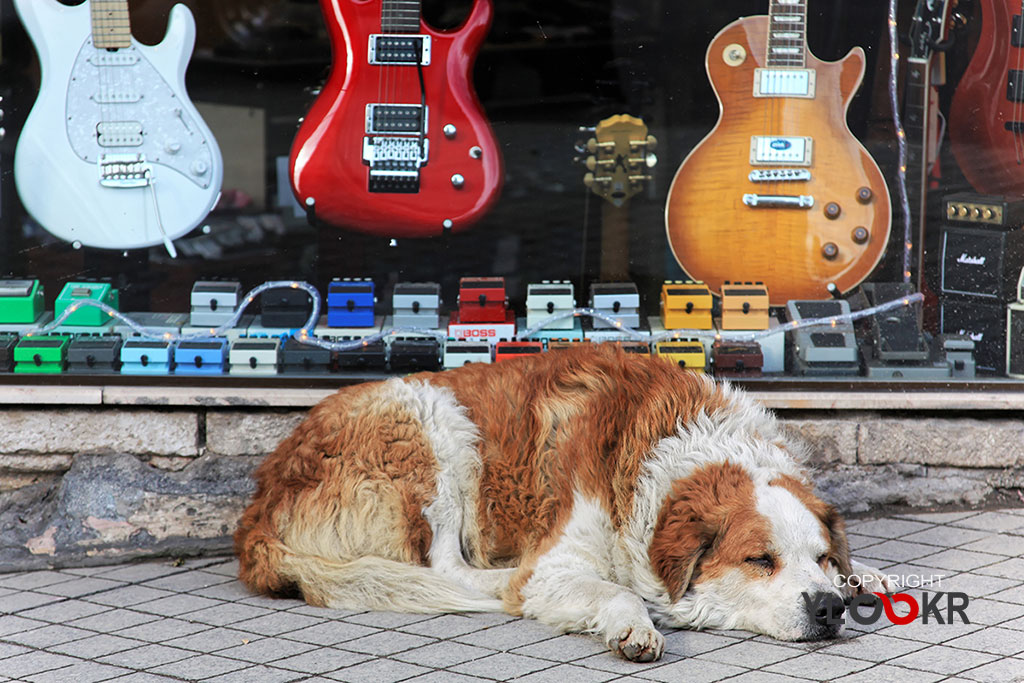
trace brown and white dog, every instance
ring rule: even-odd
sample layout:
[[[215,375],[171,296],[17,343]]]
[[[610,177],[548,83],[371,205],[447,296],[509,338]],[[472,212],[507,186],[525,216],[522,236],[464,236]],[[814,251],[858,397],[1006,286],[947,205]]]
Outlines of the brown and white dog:
[[[845,598],[835,577],[878,573],[850,560],[842,518],[814,495],[794,453],[800,453],[771,415],[736,389],[658,359],[624,353],[610,344],[508,361],[345,388],[321,402],[255,473],[259,488],[234,537],[242,581],[253,590],[275,594],[299,593],[311,604],[342,608],[425,612],[502,610],[531,617],[564,630],[595,633],[624,658],[646,661],[660,657],[665,644],[648,611],[664,626],[750,630],[790,641],[834,637],[838,628],[808,610],[804,596]]]

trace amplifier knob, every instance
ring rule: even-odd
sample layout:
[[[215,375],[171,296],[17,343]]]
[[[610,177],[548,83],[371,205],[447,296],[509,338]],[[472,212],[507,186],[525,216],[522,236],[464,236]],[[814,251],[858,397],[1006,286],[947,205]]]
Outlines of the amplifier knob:
[[[973,208],[971,211],[971,217],[975,219],[976,219],[980,218],[981,214],[981,210],[977,208]]]
[[[836,244],[830,242],[823,245],[821,251],[823,257],[827,260],[834,260],[838,256],[839,250]]]
[[[982,211],[982,215],[983,219],[988,220],[992,219],[993,215],[993,211],[989,208],[987,208]]]
[[[957,216],[962,218],[967,216],[968,213],[968,209],[964,206],[962,205],[958,207],[957,212]]]
[[[869,236],[869,232],[865,226],[857,226],[852,232],[852,240],[857,244],[865,244],[868,240]]]
[[[946,212],[948,218],[954,218],[957,212],[955,205],[949,204],[951,205],[947,205]]]

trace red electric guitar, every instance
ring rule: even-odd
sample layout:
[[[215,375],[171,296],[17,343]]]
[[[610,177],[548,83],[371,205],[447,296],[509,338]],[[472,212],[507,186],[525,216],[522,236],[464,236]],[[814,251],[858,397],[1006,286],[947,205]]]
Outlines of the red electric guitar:
[[[332,40],[334,63],[328,82],[306,117],[292,146],[290,165],[292,187],[300,203],[320,221],[388,237],[427,237],[464,229],[480,218],[498,199],[503,175],[500,149],[470,82],[472,65],[493,18],[492,0],[477,0],[463,26],[451,31],[435,31],[420,19],[420,0],[320,0]]]
[[[980,4],[982,23],[976,50],[955,91],[950,110],[950,138],[952,150],[966,178],[977,191],[986,194],[1024,196],[1024,49],[1021,26],[1024,3],[1019,0],[982,0]]]

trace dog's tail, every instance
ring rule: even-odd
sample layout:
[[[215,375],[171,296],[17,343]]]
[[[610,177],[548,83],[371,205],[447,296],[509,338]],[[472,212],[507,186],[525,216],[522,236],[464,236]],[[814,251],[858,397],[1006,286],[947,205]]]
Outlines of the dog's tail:
[[[418,613],[502,611],[502,602],[457,583],[428,567],[408,564],[375,556],[367,556],[349,561],[333,561],[321,557],[306,555],[300,556],[285,552],[281,558],[280,572],[296,585],[309,603],[340,609],[396,611]]]

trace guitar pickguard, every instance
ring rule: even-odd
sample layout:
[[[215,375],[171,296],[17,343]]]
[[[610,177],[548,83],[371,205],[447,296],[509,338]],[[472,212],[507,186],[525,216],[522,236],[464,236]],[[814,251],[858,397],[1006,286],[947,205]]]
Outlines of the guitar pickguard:
[[[66,129],[71,148],[78,157],[89,163],[99,163],[102,157],[117,153],[138,155],[151,165],[158,165],[172,169],[204,190],[211,185],[213,173],[213,155],[202,129],[178,100],[174,90],[135,46],[112,51],[96,49],[90,36],[84,43],[73,66],[66,99]]]

